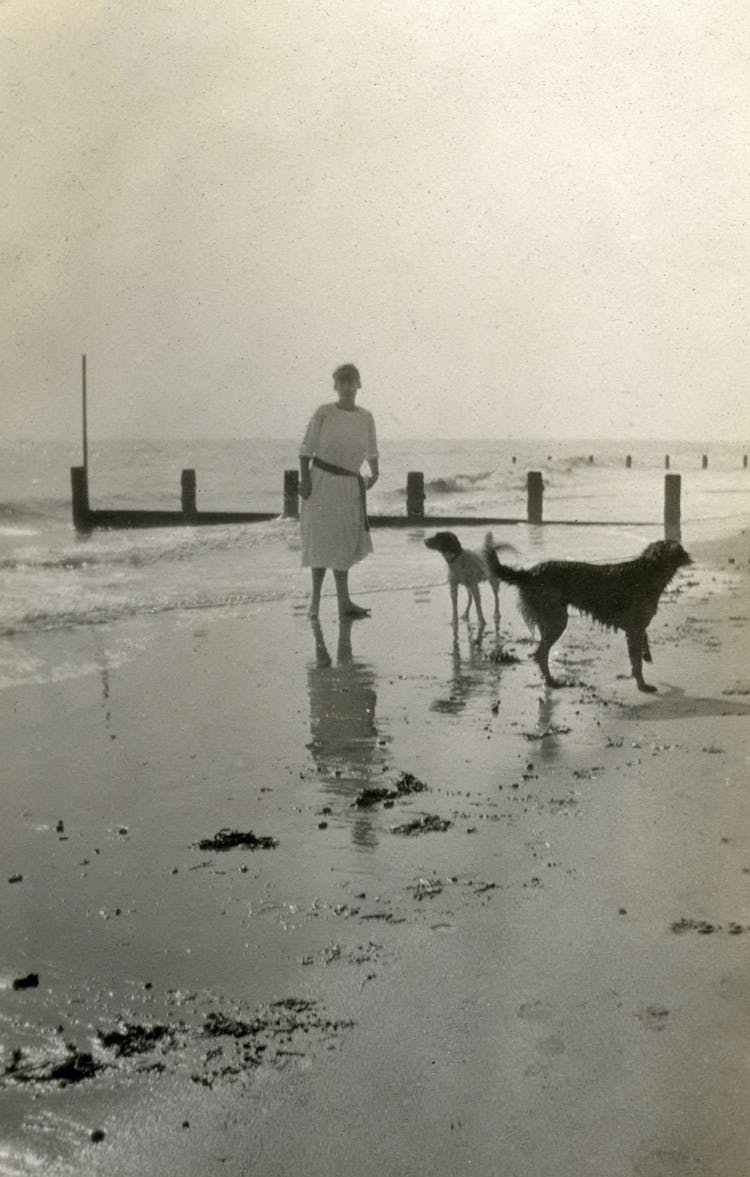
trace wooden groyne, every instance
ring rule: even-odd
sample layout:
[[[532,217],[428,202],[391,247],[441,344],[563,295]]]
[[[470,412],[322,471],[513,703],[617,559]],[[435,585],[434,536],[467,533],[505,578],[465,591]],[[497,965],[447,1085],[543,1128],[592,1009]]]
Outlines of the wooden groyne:
[[[87,466],[71,467],[72,513],[75,529],[83,534],[99,528],[112,529],[225,525],[268,521],[279,517],[279,512],[270,511],[256,512],[212,510],[205,511],[198,508],[196,470],[184,469],[181,475],[181,507],[173,510],[113,509],[92,508],[90,504]],[[589,520],[544,518],[544,481],[541,471],[527,472],[527,510],[525,516],[429,514],[425,510],[424,474],[415,470],[408,473],[405,510],[403,514],[368,514],[370,527],[420,526],[442,528],[461,526],[492,526],[526,524],[534,526],[655,526],[659,520]],[[681,477],[677,474],[666,474],[664,480],[664,537],[679,539],[681,527]],[[281,516],[296,519],[299,514],[299,474],[297,470],[285,470],[283,479]]]

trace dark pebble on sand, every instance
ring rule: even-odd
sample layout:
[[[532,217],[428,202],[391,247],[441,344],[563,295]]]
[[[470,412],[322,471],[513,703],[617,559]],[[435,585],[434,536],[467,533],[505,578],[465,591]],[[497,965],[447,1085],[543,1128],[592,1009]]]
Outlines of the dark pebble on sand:
[[[118,828],[118,834],[123,836],[128,834],[128,828],[124,826],[122,826]]]
[[[13,990],[20,990],[32,988],[37,988],[39,985],[39,975],[36,973],[30,973],[23,977],[14,979],[12,984]]]
[[[618,914],[622,915],[626,915],[628,910],[623,907],[622,907],[618,909]]]
[[[322,821],[318,823],[318,828],[322,830],[324,830],[328,828],[328,824],[326,821]]]
[[[186,1120],[182,1122],[182,1129],[186,1129],[190,1127],[190,1121]]]
[[[23,881],[23,876],[20,874],[15,874],[10,876],[8,880],[9,884],[19,883],[19,882]]]
[[[92,1142],[97,1143],[102,1142],[105,1138],[105,1134],[104,1130],[100,1129],[95,1129],[90,1134],[90,1138]]]

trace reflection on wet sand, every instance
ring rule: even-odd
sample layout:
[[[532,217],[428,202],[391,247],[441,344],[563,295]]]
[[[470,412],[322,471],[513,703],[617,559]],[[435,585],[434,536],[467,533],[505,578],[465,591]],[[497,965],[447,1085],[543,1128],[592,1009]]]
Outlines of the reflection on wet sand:
[[[467,654],[462,655],[458,629],[454,627],[451,655],[452,675],[448,684],[448,696],[435,699],[430,704],[430,711],[455,715],[460,713],[466,706],[471,693],[487,682],[487,661],[482,644],[486,632],[480,628],[475,639],[471,630],[467,630]]]
[[[315,662],[308,666],[311,740],[308,746],[326,790],[353,802],[359,791],[375,780],[380,784],[385,760],[385,740],[380,740],[376,722],[376,679],[372,665],[354,659],[351,642],[352,619],[339,621],[335,665],[330,655],[319,620],[311,621],[315,645]],[[377,841],[370,814],[351,807],[353,834],[354,843],[369,848]]]

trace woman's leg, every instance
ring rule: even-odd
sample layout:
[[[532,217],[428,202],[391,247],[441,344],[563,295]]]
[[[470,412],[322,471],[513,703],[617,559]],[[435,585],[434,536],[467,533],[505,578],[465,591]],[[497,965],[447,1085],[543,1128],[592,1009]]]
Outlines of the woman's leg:
[[[320,602],[321,592],[326,570],[325,568],[314,568],[312,570],[312,592],[310,606],[308,615],[312,620],[318,617]]]
[[[348,584],[348,570],[334,570],[339,612],[339,617],[346,618],[366,617],[370,615],[370,610],[355,604],[350,598]]]

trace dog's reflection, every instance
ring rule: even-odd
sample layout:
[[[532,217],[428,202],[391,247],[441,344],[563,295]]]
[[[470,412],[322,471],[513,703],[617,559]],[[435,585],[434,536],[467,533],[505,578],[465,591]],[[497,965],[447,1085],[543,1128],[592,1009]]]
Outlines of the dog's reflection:
[[[451,654],[451,662],[452,674],[448,684],[448,696],[434,699],[430,705],[430,711],[456,715],[466,707],[470,695],[486,681],[487,662],[482,644],[487,632],[483,626],[478,626],[475,637],[470,628],[467,632],[466,654],[462,655],[459,630],[454,626]]]
[[[376,723],[376,677],[371,664],[354,659],[351,643],[352,619],[343,619],[339,623],[335,664],[327,647],[319,620],[310,621],[315,643],[315,662],[308,667],[311,740],[308,746],[326,791],[337,795],[347,802],[347,811],[353,815],[353,841],[369,848],[375,845],[376,838],[367,812],[348,808],[359,791],[370,783],[374,773],[380,778],[385,760],[384,741],[380,741]]]

